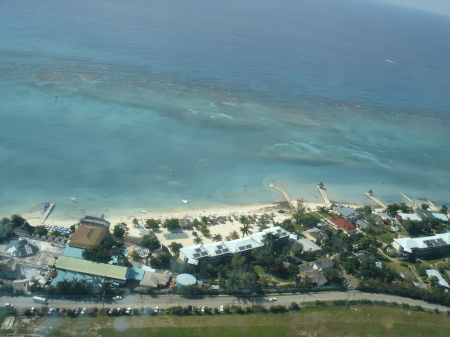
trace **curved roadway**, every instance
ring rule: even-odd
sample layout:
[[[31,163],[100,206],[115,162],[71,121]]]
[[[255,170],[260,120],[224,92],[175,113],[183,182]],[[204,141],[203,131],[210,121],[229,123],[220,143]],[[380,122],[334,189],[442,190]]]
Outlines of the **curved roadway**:
[[[177,295],[160,295],[154,298],[146,295],[129,295],[120,300],[105,300],[104,304],[101,300],[96,301],[88,299],[75,301],[73,300],[49,300],[48,307],[61,308],[73,308],[96,307],[100,308],[149,307],[155,308],[156,306],[165,308],[178,305],[185,306],[205,306],[218,307],[221,305],[240,305],[244,306],[254,304],[260,304],[268,306],[272,304],[270,297],[277,297],[276,304],[288,305],[292,302],[302,303],[307,302],[341,300],[351,300],[366,299],[402,303],[406,303],[412,306],[419,305],[425,308],[432,309],[436,308],[443,311],[450,310],[450,308],[440,305],[403,297],[380,294],[363,293],[356,290],[346,292],[309,293],[303,294],[288,294],[267,296],[239,297],[222,295],[213,297],[203,296],[199,296],[188,298]],[[33,302],[32,297],[7,297],[3,296],[1,305],[8,303],[12,303],[17,309],[22,310],[29,308],[33,306],[40,307],[44,305]]]

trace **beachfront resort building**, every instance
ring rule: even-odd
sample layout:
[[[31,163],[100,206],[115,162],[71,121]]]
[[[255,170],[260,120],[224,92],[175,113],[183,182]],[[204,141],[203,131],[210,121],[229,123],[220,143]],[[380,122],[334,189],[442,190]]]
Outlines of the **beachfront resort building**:
[[[339,215],[345,219],[349,222],[353,224],[359,219],[361,218],[361,214],[352,209],[352,208],[344,206],[340,204],[341,205],[335,205],[331,207],[334,212]]]
[[[206,259],[212,262],[224,259],[231,259],[234,254],[248,254],[254,249],[260,249],[265,247],[271,243],[264,239],[269,232],[278,236],[279,240],[288,241],[289,239],[289,232],[281,227],[272,227],[239,239],[223,242],[216,242],[204,245],[202,244],[181,248],[179,257],[182,262],[185,263],[197,265],[199,260]]]
[[[81,224],[73,235],[68,245],[73,247],[77,247],[81,248],[86,249],[99,245],[103,239],[106,233],[107,229],[104,227],[96,226]]]
[[[400,238],[394,239],[392,246],[396,251],[398,255],[405,258],[414,253],[416,257],[424,258],[432,256],[435,257],[444,255],[450,253],[450,233],[441,233],[433,236],[414,238]]]
[[[84,225],[100,227],[106,228],[108,231],[110,228],[110,222],[106,221],[103,217],[99,218],[100,217],[86,216],[85,217],[79,220],[78,226]]]

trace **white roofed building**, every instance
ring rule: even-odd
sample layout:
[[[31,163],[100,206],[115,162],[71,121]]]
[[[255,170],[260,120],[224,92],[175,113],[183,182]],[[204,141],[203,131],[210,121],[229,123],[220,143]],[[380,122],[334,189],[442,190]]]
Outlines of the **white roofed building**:
[[[198,261],[202,259],[207,259],[210,261],[215,261],[223,259],[231,259],[234,254],[244,254],[249,253],[254,249],[259,249],[265,247],[265,237],[268,233],[272,233],[278,235],[279,239],[288,241],[290,233],[281,227],[272,227],[236,240],[216,242],[204,245],[202,244],[181,248],[179,257],[182,262],[192,264],[198,264]]]
[[[448,283],[441,275],[437,270],[433,269],[428,269],[430,270],[426,270],[426,274],[428,278],[431,278],[433,276],[437,277],[439,286],[449,288],[449,284]]]
[[[394,239],[392,246],[397,252],[401,257],[406,257],[414,253],[418,257],[441,256],[450,253],[450,233],[443,233],[428,237],[410,238],[402,238]]]
[[[416,214],[400,213],[398,213],[397,219],[401,220],[399,221],[411,220],[418,221],[422,221],[422,218]],[[398,218],[399,217],[401,218]]]

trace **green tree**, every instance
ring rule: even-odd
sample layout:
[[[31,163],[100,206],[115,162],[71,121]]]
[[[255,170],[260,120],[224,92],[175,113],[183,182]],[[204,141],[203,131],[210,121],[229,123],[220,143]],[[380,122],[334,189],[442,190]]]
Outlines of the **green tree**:
[[[231,232],[230,233],[230,240],[234,240],[239,239],[239,235],[237,231],[235,230]]]
[[[444,204],[441,208],[440,212],[445,215],[447,215],[448,211],[448,206]]]
[[[39,235],[47,235],[48,231],[48,230],[45,226],[41,225],[39,226],[37,226],[35,230],[35,233]]]
[[[264,237],[265,249],[270,252],[271,252],[278,241],[279,239],[279,235],[271,232],[267,232]]]
[[[60,231],[56,230],[55,230],[50,233],[53,237],[54,236],[58,237],[62,235],[62,233]]]
[[[133,250],[130,254],[130,258],[134,261],[138,261],[140,258],[139,253],[135,250]]]
[[[313,216],[310,214],[307,213],[302,216],[301,224],[305,227],[308,228],[312,228],[316,226],[317,224],[317,219]]]
[[[122,238],[125,234],[125,230],[119,225],[116,225],[114,228],[114,232],[113,230],[114,236],[116,236],[118,238]]]
[[[26,221],[20,214],[15,214],[13,215],[12,215],[10,220],[12,225],[14,229],[19,227],[23,225]]]
[[[206,225],[204,224],[202,224],[200,230],[200,231],[204,236],[208,236],[210,235],[210,231]]]
[[[425,210],[429,210],[428,209],[430,206],[428,204],[424,203],[421,205],[421,209]]]
[[[342,283],[342,279],[339,276],[339,274],[337,270],[335,269],[326,269],[323,273],[324,277],[326,278],[328,282],[332,283],[336,283],[340,284]]]
[[[300,224],[303,217],[306,212],[308,205],[304,203],[304,200],[302,199],[297,199],[297,201],[294,208],[292,212],[292,218],[295,224]]]
[[[202,238],[197,236],[196,238],[195,236],[194,243],[197,245],[201,244],[203,243],[203,239]]]
[[[116,246],[116,241],[114,237],[108,232],[106,232],[101,243],[101,244],[104,248],[108,250],[112,249],[112,247]]]
[[[214,243],[215,242],[219,242],[222,241],[222,235],[219,234],[215,234],[212,239]]]
[[[145,223],[146,223],[146,227],[153,230],[158,229],[159,225],[157,221],[153,219],[147,219]]]
[[[299,274],[299,267],[297,265],[290,263],[287,269],[287,270],[291,278],[294,278],[298,276]]]
[[[111,260],[112,256],[110,249],[106,249],[105,247],[101,245],[97,245],[92,247],[88,249],[83,250],[82,254],[83,258],[83,259],[95,262],[102,263],[107,263]]]
[[[251,226],[248,224],[244,223],[242,227],[241,226],[240,231],[243,235],[243,237],[252,233],[249,228]]]
[[[176,242],[172,242],[168,247],[171,249],[174,254],[178,256],[181,248],[183,248],[183,245],[180,243]]]
[[[432,275],[434,276],[429,277],[429,279],[431,287],[435,288],[436,287],[439,285],[439,280],[436,276]]]
[[[179,219],[175,218],[171,219],[166,219],[163,225],[163,227],[168,229],[169,230],[174,230],[180,228],[180,223]]]
[[[137,218],[133,218],[132,223],[135,227],[136,226],[139,224],[139,220]]]
[[[156,269],[164,269],[169,264],[171,260],[171,256],[167,254],[162,254],[151,258],[150,263],[151,267],[152,267]]]
[[[200,229],[201,223],[197,218],[196,220],[196,218],[192,221],[192,225],[193,227],[198,229],[199,227]]]
[[[161,243],[160,242],[156,237],[148,235],[144,235],[142,239],[139,244],[144,247],[150,250],[150,251],[154,251],[160,248],[161,247]]]

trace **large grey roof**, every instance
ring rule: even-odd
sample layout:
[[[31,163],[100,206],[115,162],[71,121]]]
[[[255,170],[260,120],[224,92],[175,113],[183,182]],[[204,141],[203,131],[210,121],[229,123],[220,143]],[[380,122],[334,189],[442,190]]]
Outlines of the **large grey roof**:
[[[335,206],[331,207],[338,212],[341,215],[345,217],[347,217],[356,216],[360,214],[351,208],[344,206],[340,204],[340,205]]]
[[[321,268],[323,269],[329,267],[334,267],[334,263],[331,259],[327,258],[326,258],[315,261],[314,264],[315,264]]]

